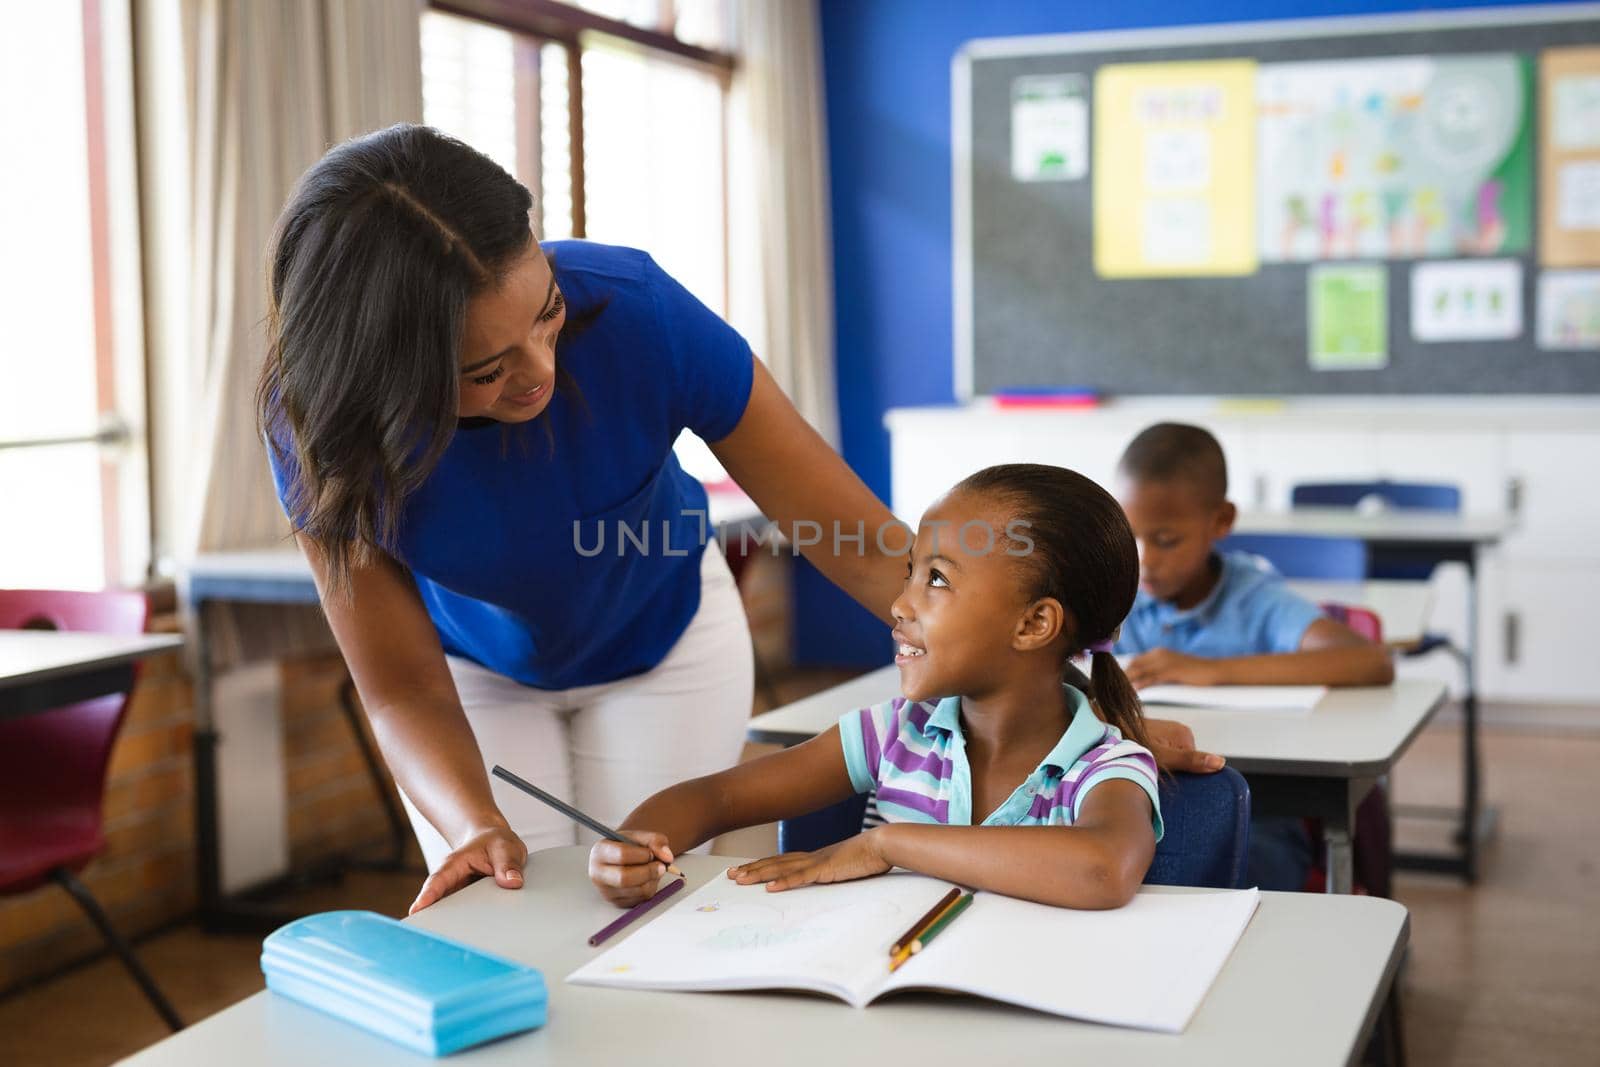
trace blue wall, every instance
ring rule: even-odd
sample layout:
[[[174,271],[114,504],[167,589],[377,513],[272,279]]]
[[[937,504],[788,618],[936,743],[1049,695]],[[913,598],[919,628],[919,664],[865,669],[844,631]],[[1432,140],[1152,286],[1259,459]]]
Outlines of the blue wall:
[[[819,0],[829,148],[837,319],[836,350],[843,456],[885,501],[890,495],[889,448],[882,415],[892,407],[952,403],[950,69],[956,48],[971,38],[1470,7],[1515,6],[1515,0],[1431,4],[1370,0],[1120,0],[1116,3],[1049,0]],[[796,580],[796,653],[801,662],[886,663],[890,646],[884,629],[808,567]]]

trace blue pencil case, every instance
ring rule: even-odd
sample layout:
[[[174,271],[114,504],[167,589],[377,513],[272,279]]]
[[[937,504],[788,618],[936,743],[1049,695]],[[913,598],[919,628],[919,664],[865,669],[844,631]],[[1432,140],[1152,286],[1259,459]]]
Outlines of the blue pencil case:
[[[264,939],[261,963],[268,989],[422,1053],[437,1056],[509,1034],[542,1026],[546,1021],[547,989],[539,971],[369,911],[336,911],[309,916],[287,924]]]

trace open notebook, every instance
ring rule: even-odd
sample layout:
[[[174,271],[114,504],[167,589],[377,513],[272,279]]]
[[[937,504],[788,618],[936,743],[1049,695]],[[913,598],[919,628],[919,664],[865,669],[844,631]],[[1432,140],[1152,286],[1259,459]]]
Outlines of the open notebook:
[[[1328,692],[1327,686],[1303,685],[1269,686],[1198,686],[1174,684],[1153,685],[1139,691],[1140,700],[1147,705],[1193,707],[1229,710],[1310,712]]]
[[[1243,685],[1201,686],[1181,684],[1158,684],[1137,691],[1143,704],[1154,705],[1207,708],[1227,710],[1310,712],[1328,692],[1328,686],[1312,685]],[[1118,663],[1125,669],[1136,656],[1126,654],[1117,656]]]
[[[983,893],[924,950],[890,975],[888,947],[950,888],[946,882],[898,871],[879,877],[770,894],[762,885],[740,886],[720,874],[621,943],[597,956],[567,978],[572,983],[633,989],[691,991],[798,989],[829,995],[860,1008],[895,990],[926,989],[964,993],[1088,1021],[1170,1032],[1183,1031],[1241,935],[1258,903],[1258,891],[1177,892],[1145,889],[1127,907],[1114,911],[1073,911]]]

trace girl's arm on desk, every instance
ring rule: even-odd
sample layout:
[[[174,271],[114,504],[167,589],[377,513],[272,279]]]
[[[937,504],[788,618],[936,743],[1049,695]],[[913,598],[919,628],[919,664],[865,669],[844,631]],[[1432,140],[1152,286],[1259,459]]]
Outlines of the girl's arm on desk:
[[[900,823],[876,827],[819,852],[784,854],[734,868],[729,872],[741,885],[765,881],[772,891],[870,876],[897,866],[978,889],[1057,906],[1090,909],[1118,908],[1132,899],[1148,869],[1155,847],[1150,800],[1138,785],[1121,779],[1099,783],[1084,799],[1079,820],[1074,826],[996,827],[962,827]]]
[[[630,906],[654,893],[663,870],[660,849],[664,846],[673,856],[732,830],[801,816],[839,802],[855,794],[845,762],[837,724],[809,741],[717,773],[680,783],[653,795],[632,812],[617,829],[641,842],[634,846],[602,839],[591,849],[589,875],[607,899],[623,907]]]
[[[1193,656],[1160,647],[1134,657],[1125,668],[1129,680],[1138,688],[1158,684],[1220,685],[1305,685],[1360,686],[1389,685],[1394,679],[1394,667],[1386,648],[1369,641],[1342,624],[1323,617],[1310,624],[1296,652],[1217,658]]]

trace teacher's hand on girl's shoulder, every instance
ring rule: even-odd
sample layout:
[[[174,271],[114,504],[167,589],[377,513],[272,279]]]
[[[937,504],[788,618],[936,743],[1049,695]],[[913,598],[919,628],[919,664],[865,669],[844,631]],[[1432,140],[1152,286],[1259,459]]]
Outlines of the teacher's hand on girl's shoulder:
[[[447,855],[439,867],[430,874],[407,914],[414,914],[481,877],[492,876],[500,888],[519,889],[523,886],[522,870],[527,858],[527,849],[520,837],[504,824],[484,828],[472,834],[458,847]]]
[[[588,869],[589,876],[604,898],[620,907],[630,907],[653,895],[667,866],[674,861],[666,834],[631,829],[620,831],[638,843],[632,844],[603,839],[595,843],[591,850]]]
[[[1151,751],[1159,769],[1166,772],[1211,773],[1221,769],[1225,762],[1221,756],[1196,750],[1193,732],[1187,725],[1173,720],[1157,719],[1146,719],[1144,724]]]

